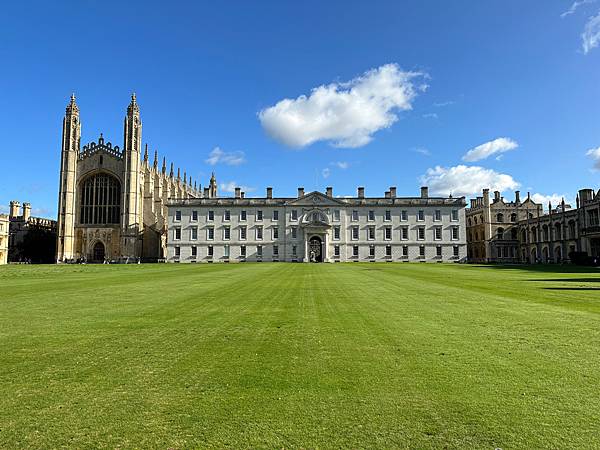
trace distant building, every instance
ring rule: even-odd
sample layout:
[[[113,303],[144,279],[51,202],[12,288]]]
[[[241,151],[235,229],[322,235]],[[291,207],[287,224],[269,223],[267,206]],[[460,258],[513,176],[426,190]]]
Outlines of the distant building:
[[[9,231],[9,216],[2,214],[0,214],[0,265],[7,264],[8,260],[8,253]]]
[[[396,188],[392,187],[383,197],[365,197],[364,188],[360,187],[355,198],[334,198],[332,188],[327,188],[326,193],[316,192],[306,193],[299,187],[297,197],[273,197],[272,188],[267,188],[265,198],[246,198],[240,188],[235,188],[235,197],[220,197],[172,200],[168,204],[168,262],[232,262],[259,261],[322,262],[375,261],[414,262],[458,262],[466,260],[465,198],[429,197],[427,187],[422,187],[420,197],[396,197]]]
[[[529,195],[522,203],[519,190],[515,192],[515,200],[510,202],[505,201],[499,191],[495,191],[493,200],[490,200],[489,189],[484,189],[482,196],[471,200],[470,206],[466,211],[467,245],[468,258],[470,262],[521,262],[519,235],[518,237],[519,222],[529,217],[534,217],[542,213],[542,206],[532,201]]]
[[[57,222],[54,220],[36,217],[31,217],[31,205],[24,201],[21,213],[21,204],[17,201],[11,201],[9,213],[9,243],[8,258],[10,262],[19,262],[50,263],[54,262],[54,253],[56,245],[56,240]]]
[[[469,262],[520,263],[560,263],[570,261],[572,255],[577,254],[592,258],[600,258],[600,190],[596,193],[591,189],[583,189],[578,192],[576,208],[573,209],[563,201],[555,209],[549,203],[547,214],[543,212],[542,205],[534,203],[529,196],[525,202],[521,203],[517,191],[515,201],[506,203],[497,191],[493,201],[489,202],[489,190],[485,189],[482,196],[471,201],[471,206],[466,213]]]

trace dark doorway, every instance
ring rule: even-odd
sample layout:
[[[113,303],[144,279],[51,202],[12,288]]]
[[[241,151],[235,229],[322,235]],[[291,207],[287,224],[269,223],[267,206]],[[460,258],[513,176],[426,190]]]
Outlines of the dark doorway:
[[[309,244],[309,262],[323,262],[322,247],[322,242],[320,238],[315,236],[310,239]]]
[[[93,250],[93,261],[96,262],[104,262],[105,256],[105,248],[103,243],[99,242],[98,242],[94,245]]]

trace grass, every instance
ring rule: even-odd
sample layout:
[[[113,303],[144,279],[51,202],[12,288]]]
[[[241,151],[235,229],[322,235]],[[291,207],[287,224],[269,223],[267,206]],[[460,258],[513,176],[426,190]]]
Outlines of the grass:
[[[231,265],[9,266],[0,267],[0,447],[5,448],[188,448],[192,447],[271,448],[407,447],[416,448],[596,448],[600,439],[600,270],[568,267],[501,267],[407,264],[262,264]]]

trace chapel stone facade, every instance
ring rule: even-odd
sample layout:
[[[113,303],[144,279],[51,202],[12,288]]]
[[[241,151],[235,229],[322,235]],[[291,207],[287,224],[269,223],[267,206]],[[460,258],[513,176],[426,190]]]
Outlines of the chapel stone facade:
[[[106,141],[101,133],[97,142],[92,142],[81,147],[81,125],[79,108],[73,95],[66,109],[63,125],[58,214],[57,262],[66,262],[81,259],[93,261],[140,259],[150,261],[164,258],[166,251],[167,227],[167,211],[166,204],[168,199],[185,199],[203,196],[200,187],[178,169],[175,174],[172,162],[168,172],[166,158],[159,167],[158,155],[155,150],[153,161],[149,160],[147,144],[142,155],[142,122],[135,94],[133,94],[124,121],[124,139],[122,148]],[[216,181],[213,174],[210,186],[206,191],[206,195],[217,195]]]

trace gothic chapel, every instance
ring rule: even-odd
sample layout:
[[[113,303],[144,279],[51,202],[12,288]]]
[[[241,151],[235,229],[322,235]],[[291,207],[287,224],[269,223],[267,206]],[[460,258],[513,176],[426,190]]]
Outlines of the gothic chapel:
[[[202,192],[185,172],[182,179],[179,168],[174,175],[172,162],[167,174],[166,159],[162,160],[162,167],[158,167],[158,155],[155,150],[153,162],[149,161],[147,144],[142,157],[141,152],[142,128],[139,107],[133,93],[124,122],[124,140],[122,149],[105,141],[101,133],[97,143],[92,142],[80,148],[81,128],[79,109],[72,94],[63,122],[58,214],[57,262],[66,262],[81,258],[96,262],[108,260],[141,259],[150,261],[164,258],[166,254],[167,224],[167,200],[217,196],[217,184],[213,173],[209,187]]]

